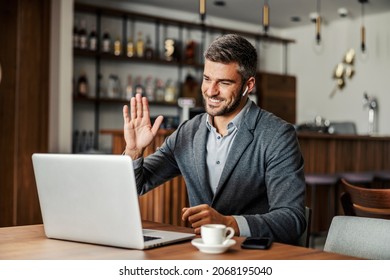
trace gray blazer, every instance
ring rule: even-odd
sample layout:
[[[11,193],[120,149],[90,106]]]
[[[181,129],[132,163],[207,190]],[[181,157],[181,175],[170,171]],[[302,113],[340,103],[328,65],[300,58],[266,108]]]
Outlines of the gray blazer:
[[[208,182],[206,159],[206,144],[208,132],[206,125],[207,114],[199,115],[179,126],[177,130],[167,138],[163,145],[153,154],[144,159],[143,168],[138,168],[135,172],[137,183],[138,193],[143,194],[178,175],[183,175],[186,184],[190,205],[208,204],[223,215],[242,215],[247,220],[252,236],[270,236],[276,241],[287,243],[295,243],[305,229],[304,201],[305,197],[304,165],[295,131],[292,125],[252,103],[248,112],[243,119],[231,149],[218,186],[214,196]]]

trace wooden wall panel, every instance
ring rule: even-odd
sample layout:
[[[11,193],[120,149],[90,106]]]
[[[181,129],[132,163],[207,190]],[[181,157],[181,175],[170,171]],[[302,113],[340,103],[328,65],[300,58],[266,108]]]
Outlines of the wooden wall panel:
[[[258,73],[256,79],[256,89],[258,100],[258,105],[262,108],[268,111],[273,113],[283,119],[295,125],[296,119],[296,79],[294,76],[290,76],[278,74],[266,73]]]
[[[3,158],[0,171],[0,203],[1,207],[0,218],[0,226],[32,224],[42,222],[32,166],[31,155],[35,152],[46,152],[48,148],[49,75],[50,25],[50,0],[18,0],[12,1],[0,0],[1,38],[0,60],[2,64],[3,80],[0,86],[1,95],[0,133],[1,131],[0,153]]]

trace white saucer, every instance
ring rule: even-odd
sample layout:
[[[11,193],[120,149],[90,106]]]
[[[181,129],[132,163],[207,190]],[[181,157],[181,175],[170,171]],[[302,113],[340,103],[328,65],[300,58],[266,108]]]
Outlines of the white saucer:
[[[227,249],[237,243],[236,242],[236,241],[232,239],[229,239],[226,244],[220,245],[208,245],[204,244],[202,239],[200,238],[196,238],[191,241],[192,245],[193,245],[198,248],[201,252],[211,254],[215,254],[224,253]]]

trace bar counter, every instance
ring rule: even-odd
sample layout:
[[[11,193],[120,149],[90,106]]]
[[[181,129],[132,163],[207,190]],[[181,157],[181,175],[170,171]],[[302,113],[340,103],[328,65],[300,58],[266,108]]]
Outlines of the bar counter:
[[[326,173],[355,172],[383,170],[390,170],[390,136],[347,135],[336,135],[320,133],[299,133],[298,137],[305,163],[305,173]]]

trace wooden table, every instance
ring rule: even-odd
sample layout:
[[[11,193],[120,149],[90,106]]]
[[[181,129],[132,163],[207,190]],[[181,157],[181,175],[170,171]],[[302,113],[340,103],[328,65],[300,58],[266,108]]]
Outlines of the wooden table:
[[[133,250],[104,246],[74,242],[50,239],[45,237],[43,225],[26,226],[8,227],[0,228],[0,259],[7,260],[51,260],[49,259],[60,260],[129,260],[242,260],[246,259],[251,260],[288,260],[292,259],[299,260],[326,260],[353,259],[353,257],[345,256],[302,247],[288,245],[280,243],[274,243],[270,249],[266,250],[249,250],[241,249],[240,246],[244,238],[240,237],[235,238],[237,243],[225,253],[221,254],[207,254],[199,251],[188,241],[147,250]],[[193,230],[189,228],[144,221],[144,227],[150,228],[180,231],[183,232],[191,232]]]

